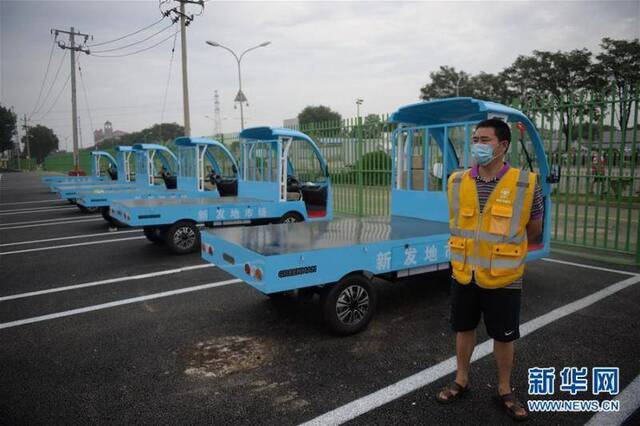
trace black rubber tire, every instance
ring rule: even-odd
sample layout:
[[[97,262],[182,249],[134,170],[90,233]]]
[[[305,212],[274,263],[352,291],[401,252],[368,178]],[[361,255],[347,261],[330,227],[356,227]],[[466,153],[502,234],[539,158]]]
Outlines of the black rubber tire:
[[[369,279],[362,275],[353,274],[344,278],[337,283],[325,289],[321,297],[322,308],[324,319],[328,327],[335,333],[341,335],[351,335],[362,331],[368,324],[374,315],[377,304],[377,292]],[[351,306],[341,306],[340,313],[345,314],[339,317],[338,311],[339,299],[342,304],[346,302]]]
[[[100,210],[102,216],[105,221],[112,227],[118,227],[120,224],[120,222],[113,218],[109,213],[109,207],[101,207]]]
[[[86,207],[78,204],[77,206],[82,213],[85,214],[93,214],[98,212],[100,208],[96,207]]]
[[[154,226],[143,226],[143,232],[146,238],[154,244],[161,245],[165,243],[166,230],[162,227]]]
[[[185,254],[199,251],[200,247],[200,233],[196,224],[190,221],[183,220],[171,225],[166,232],[165,240],[166,244],[173,253],[178,254]],[[185,244],[189,242],[192,244]]]
[[[304,220],[302,216],[299,213],[295,212],[289,212],[285,214],[280,218],[279,223],[290,223],[301,222]]]
[[[69,204],[75,205],[76,203],[76,199],[72,198],[70,198],[66,200],[70,203]]]

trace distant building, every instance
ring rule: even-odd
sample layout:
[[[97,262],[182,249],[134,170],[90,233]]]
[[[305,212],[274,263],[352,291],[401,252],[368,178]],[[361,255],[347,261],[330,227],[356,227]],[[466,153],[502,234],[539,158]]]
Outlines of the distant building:
[[[103,129],[94,130],[94,143],[97,144],[106,139],[114,139],[118,140],[129,133],[119,130],[113,130],[113,124],[109,121],[105,121]]]

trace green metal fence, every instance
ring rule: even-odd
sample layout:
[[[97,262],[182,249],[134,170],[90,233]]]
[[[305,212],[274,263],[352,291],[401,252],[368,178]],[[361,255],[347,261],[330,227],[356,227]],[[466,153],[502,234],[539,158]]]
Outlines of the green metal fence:
[[[628,255],[636,264],[640,264],[640,248],[638,244],[640,237],[640,169],[638,165],[638,91],[634,97],[626,94],[618,97],[594,93],[566,97],[559,100],[541,99],[529,100],[521,105],[522,110],[534,120],[545,143],[545,150],[551,165],[561,165],[562,177],[553,194],[553,223],[552,236],[553,242],[568,246],[602,250],[614,255]]]

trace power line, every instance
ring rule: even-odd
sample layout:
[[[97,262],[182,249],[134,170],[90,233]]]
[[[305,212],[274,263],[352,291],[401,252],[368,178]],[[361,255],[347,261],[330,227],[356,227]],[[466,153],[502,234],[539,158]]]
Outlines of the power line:
[[[80,63],[80,60],[78,60],[78,68],[80,76],[81,83],[83,90],[84,97],[88,115],[89,121],[91,128],[92,132],[95,129],[93,125],[93,122],[91,112],[89,105],[87,92],[83,77],[82,70]]]
[[[178,30],[167,37],[163,39],[157,43],[146,48],[140,50],[125,54],[115,55],[96,55],[92,53],[90,53],[91,56],[105,58],[117,58],[135,55],[136,54],[144,52],[158,46],[168,40],[180,31]]]
[[[62,57],[53,80],[42,103],[31,115],[31,117],[39,112],[46,103],[56,82],[63,63],[67,53],[65,50]]]
[[[94,51],[97,53],[103,53],[115,51],[127,48],[144,42],[165,31],[174,25],[173,23],[172,23],[167,26],[163,28],[155,33],[141,40],[122,46],[109,49]]]
[[[149,25],[145,27],[112,40],[107,41],[88,45],[88,47],[94,47],[112,43],[123,39],[139,33],[143,31],[156,25],[161,22],[165,19],[165,15],[162,18]]]
[[[63,87],[61,89],[50,108],[40,117],[35,120],[36,121],[43,121],[43,120],[51,111],[54,108],[58,101],[68,84],[71,77],[71,72],[67,77]]]
[[[170,60],[168,77],[163,98],[161,117],[160,124],[160,133],[162,130],[162,122],[163,124],[167,96],[170,82],[173,63],[174,59],[175,49],[177,38],[177,31],[174,36],[173,45],[172,47]]]
[[[37,108],[40,101],[43,90],[47,79],[50,66],[52,58],[55,45],[55,41],[52,40],[51,50],[50,53],[44,77],[41,86],[34,108],[29,116],[30,118],[35,112],[36,108]]]

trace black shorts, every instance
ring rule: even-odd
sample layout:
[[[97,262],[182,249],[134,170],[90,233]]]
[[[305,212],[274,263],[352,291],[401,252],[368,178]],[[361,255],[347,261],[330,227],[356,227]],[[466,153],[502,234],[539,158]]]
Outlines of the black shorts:
[[[509,342],[520,338],[519,324],[521,289],[509,289],[505,288],[491,289],[485,289],[480,287],[473,282],[466,285],[461,285],[452,278],[451,291],[451,316],[450,320],[453,332],[475,330],[479,323],[482,314],[486,329],[489,336],[497,341]]]

